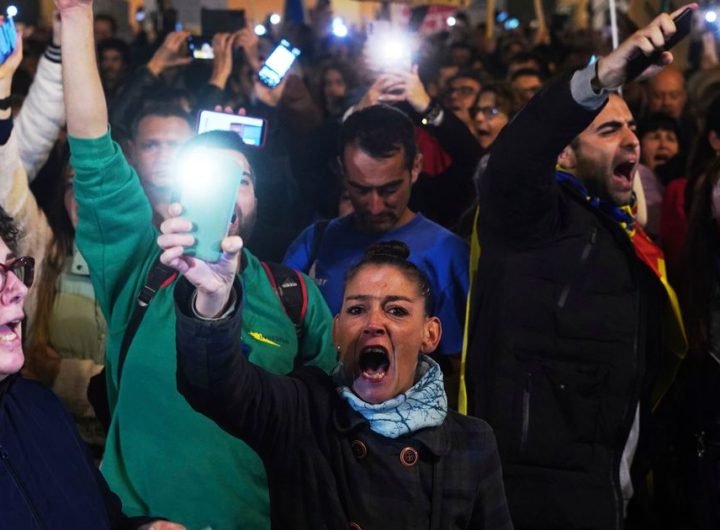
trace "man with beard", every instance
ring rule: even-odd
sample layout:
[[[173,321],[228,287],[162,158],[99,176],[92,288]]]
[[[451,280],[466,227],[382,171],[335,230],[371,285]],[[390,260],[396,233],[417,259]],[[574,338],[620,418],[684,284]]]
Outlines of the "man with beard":
[[[432,311],[443,323],[443,335],[436,353],[457,358],[462,346],[462,329],[468,285],[468,246],[464,241],[441,226],[407,208],[412,188],[422,168],[422,157],[415,142],[413,123],[401,110],[385,105],[373,105],[350,115],[340,129],[339,142],[345,187],[354,211],[350,215],[332,220],[326,225],[322,222],[309,226],[289,248],[284,261],[286,265],[310,274],[315,279],[333,314],[340,312],[346,270],[360,259],[366,248],[379,241],[402,240],[410,249],[411,261],[428,276],[431,284],[433,303]]]
[[[63,45],[76,52],[62,64],[72,163],[76,171],[74,189],[78,207],[77,244],[88,263],[96,295],[108,323],[106,370],[111,422],[101,470],[129,515],[143,515],[156,511],[191,528],[234,529],[265,529],[270,527],[267,486],[263,464],[253,451],[203,416],[194,412],[176,390],[176,356],[172,289],[159,288],[143,316],[121,366],[119,352],[141,290],[159,255],[151,205],[138,177],[108,133],[107,111],[93,51],[91,0],[55,0],[64,22]],[[241,330],[250,360],[275,373],[289,373],[297,364],[312,364],[329,371],[336,363],[331,336],[331,316],[316,286],[307,280],[307,308],[298,331],[286,313],[260,262],[246,249],[240,255],[239,273],[246,288],[243,302],[251,315]],[[234,133],[211,132],[195,137],[182,147],[175,158],[196,147],[216,157],[229,156],[242,168],[242,180],[236,198],[231,233],[247,237],[256,212],[255,177],[246,146]]]
[[[633,217],[633,180],[640,156],[633,116],[621,96],[611,92],[627,81],[628,63],[636,53],[656,57],[646,76],[673,60],[664,43],[677,31],[670,15],[662,14],[604,58],[572,74],[565,75],[537,94],[502,131],[491,148],[486,171],[480,180],[477,230],[482,251],[474,260],[465,373],[468,412],[488,421],[497,434],[510,510],[516,529],[585,529],[660,528],[657,506],[648,501],[646,478],[663,447],[660,406],[687,347],[675,294],[667,281],[662,253],[649,239]],[[656,495],[667,487],[655,468],[653,487]]]

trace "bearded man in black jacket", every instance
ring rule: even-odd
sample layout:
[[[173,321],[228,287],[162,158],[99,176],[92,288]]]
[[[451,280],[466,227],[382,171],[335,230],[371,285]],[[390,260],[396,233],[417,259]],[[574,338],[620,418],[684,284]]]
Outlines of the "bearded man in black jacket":
[[[497,435],[511,515],[518,529],[625,529],[627,505],[647,469],[645,441],[654,430],[652,412],[667,389],[687,348],[674,293],[666,280],[662,255],[634,220],[633,180],[639,159],[639,143],[634,131],[634,120],[624,100],[612,92],[628,80],[627,65],[635,54],[653,56],[654,63],[642,75],[651,75],[673,60],[664,43],[677,30],[670,15],[663,14],[596,63],[560,79],[535,96],[502,132],[491,149],[487,168],[480,183],[478,233],[481,252],[473,282],[465,369],[466,393],[460,392],[469,412],[490,422]]]

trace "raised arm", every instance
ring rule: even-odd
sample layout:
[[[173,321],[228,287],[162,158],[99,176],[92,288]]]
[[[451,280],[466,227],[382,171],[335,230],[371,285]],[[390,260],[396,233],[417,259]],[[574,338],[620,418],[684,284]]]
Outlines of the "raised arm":
[[[62,49],[72,51],[63,63],[63,80],[67,118],[68,133],[75,138],[99,138],[106,133],[108,126],[108,112],[97,65],[93,29],[93,19],[92,0],[55,0],[55,5],[60,14],[63,26],[62,37]]]
[[[17,117],[15,127],[19,153],[29,181],[33,180],[48,158],[50,153],[58,138],[61,129],[65,124],[65,109],[63,93],[61,63],[61,24],[59,14],[55,12],[53,24],[53,39],[40,59],[36,73],[28,94]]]
[[[672,17],[694,3],[671,14],[661,14],[647,26],[637,31],[608,56],[599,59],[597,63],[562,78],[537,94],[503,130],[492,147],[487,169],[480,182],[480,237],[488,237],[491,232],[502,233],[509,237],[537,239],[556,228],[558,219],[558,187],[555,181],[555,165],[559,152],[590,124],[607,100],[608,92],[617,89],[629,80],[626,72],[631,59],[638,54],[651,56],[660,51],[655,62],[640,75],[651,76],[672,61],[672,53],[663,50],[665,43],[676,32]]]

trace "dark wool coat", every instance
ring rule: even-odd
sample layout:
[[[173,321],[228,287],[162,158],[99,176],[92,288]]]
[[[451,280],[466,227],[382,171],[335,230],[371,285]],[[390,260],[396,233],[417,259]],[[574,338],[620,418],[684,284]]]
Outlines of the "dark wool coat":
[[[248,362],[241,350],[240,337],[241,315],[239,310],[225,320],[209,322],[190,317],[189,302],[192,290],[184,280],[176,286],[177,319],[178,388],[193,407],[218,423],[223,429],[247,442],[261,457],[267,470],[271,504],[272,527],[319,530],[362,529],[422,530],[483,529],[499,530],[512,528],[506,504],[493,431],[483,421],[450,412],[441,427],[424,429],[397,439],[386,438],[370,430],[367,422],[339,397],[331,378],[320,370],[310,367],[297,370],[289,377],[270,374]]]
[[[41,384],[25,380],[19,376],[10,376],[0,383],[0,530],[101,530],[135,528],[153,519],[147,518],[126,518],[121,512],[120,500],[110,490],[88,453],[78,434],[72,418],[52,392]]]

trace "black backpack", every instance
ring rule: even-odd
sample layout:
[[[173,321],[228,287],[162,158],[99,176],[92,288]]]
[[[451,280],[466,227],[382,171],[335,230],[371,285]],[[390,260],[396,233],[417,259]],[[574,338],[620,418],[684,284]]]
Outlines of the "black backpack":
[[[308,305],[307,287],[303,275],[292,269],[281,264],[260,262],[275,292],[294,326],[299,343],[302,339],[304,330],[304,320]],[[147,309],[157,291],[171,284],[178,275],[175,270],[162,264],[158,257],[154,263],[141,290],[123,338],[118,358],[118,389],[127,353]],[[94,410],[96,415],[107,431],[110,425],[111,417],[107,395],[106,373],[104,367],[101,372],[91,378],[87,390],[87,397]]]

